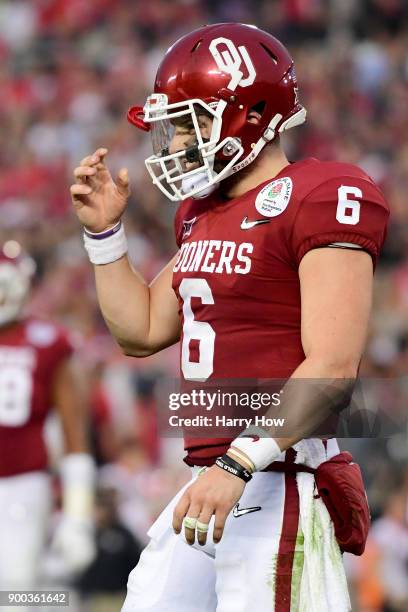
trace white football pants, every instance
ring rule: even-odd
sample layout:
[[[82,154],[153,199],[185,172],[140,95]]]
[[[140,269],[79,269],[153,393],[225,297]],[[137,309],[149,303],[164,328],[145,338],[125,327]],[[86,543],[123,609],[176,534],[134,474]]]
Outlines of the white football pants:
[[[192,548],[185,542],[183,533],[178,536],[172,531],[172,516],[174,508],[186,487],[196,478],[200,468],[193,468],[193,479],[173,499],[149,530],[150,542],[142,554],[139,563],[129,576],[127,597],[121,612],[254,612],[288,612],[297,608],[299,588],[303,565],[303,536],[299,522],[299,500],[295,476],[278,472],[256,472],[246,487],[238,505],[238,512],[231,512],[227,519],[223,537],[217,545],[212,544],[212,522],[206,546],[202,547],[196,543]],[[327,459],[339,452],[337,442],[329,439],[327,447]],[[251,512],[243,513],[250,508]]]
[[[45,544],[51,505],[50,477],[44,472],[32,472],[15,476],[0,478],[0,590],[24,590],[35,589],[37,585],[38,570]]]

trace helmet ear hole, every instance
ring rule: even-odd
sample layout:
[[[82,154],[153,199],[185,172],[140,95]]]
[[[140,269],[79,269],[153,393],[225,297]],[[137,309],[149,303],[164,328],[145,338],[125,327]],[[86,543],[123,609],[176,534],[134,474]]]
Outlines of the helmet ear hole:
[[[257,124],[261,121],[262,117],[264,111],[266,106],[266,102],[265,101],[261,101],[256,104],[252,106],[248,113],[247,117],[247,121],[248,123]]]
[[[260,101],[251,107],[250,112],[254,111],[254,112],[259,114],[261,117],[266,107],[266,101]]]

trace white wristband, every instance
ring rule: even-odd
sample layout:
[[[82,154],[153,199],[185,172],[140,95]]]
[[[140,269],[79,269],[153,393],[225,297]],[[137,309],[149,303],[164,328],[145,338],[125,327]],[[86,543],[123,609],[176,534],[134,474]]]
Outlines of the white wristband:
[[[63,510],[66,515],[73,519],[85,521],[90,521],[92,517],[94,495],[94,491],[96,480],[96,470],[95,463],[91,455],[84,453],[74,453],[65,456],[62,460],[60,466],[60,474],[62,486],[63,498]]]
[[[121,222],[119,222],[119,228],[116,232],[114,227],[112,231],[93,234],[87,231],[84,232],[84,244],[91,262],[96,265],[102,265],[112,263],[120,258],[127,253],[128,247],[124,228]],[[102,237],[106,233],[111,233],[106,237]]]
[[[240,434],[231,444],[231,450],[236,449],[243,452],[250,460],[253,464],[256,471],[261,471],[273,462],[279,458],[282,452],[275,440],[268,435],[266,431],[256,427],[251,427]]]

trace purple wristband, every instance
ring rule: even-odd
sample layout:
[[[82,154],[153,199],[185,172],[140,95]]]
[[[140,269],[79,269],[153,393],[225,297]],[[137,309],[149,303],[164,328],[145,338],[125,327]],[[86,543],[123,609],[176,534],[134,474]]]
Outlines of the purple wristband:
[[[119,231],[122,225],[121,219],[115,226],[109,229],[102,232],[96,233],[89,232],[89,231],[84,228],[84,232],[87,237],[93,239],[97,240],[101,240],[109,237],[113,235]]]

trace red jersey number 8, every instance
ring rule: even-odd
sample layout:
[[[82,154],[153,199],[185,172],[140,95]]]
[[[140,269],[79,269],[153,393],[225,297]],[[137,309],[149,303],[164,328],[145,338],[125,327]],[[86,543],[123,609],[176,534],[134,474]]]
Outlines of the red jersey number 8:
[[[0,367],[0,426],[16,427],[24,425],[28,421],[30,416],[32,393],[32,374],[30,370],[22,367],[9,365]]]

